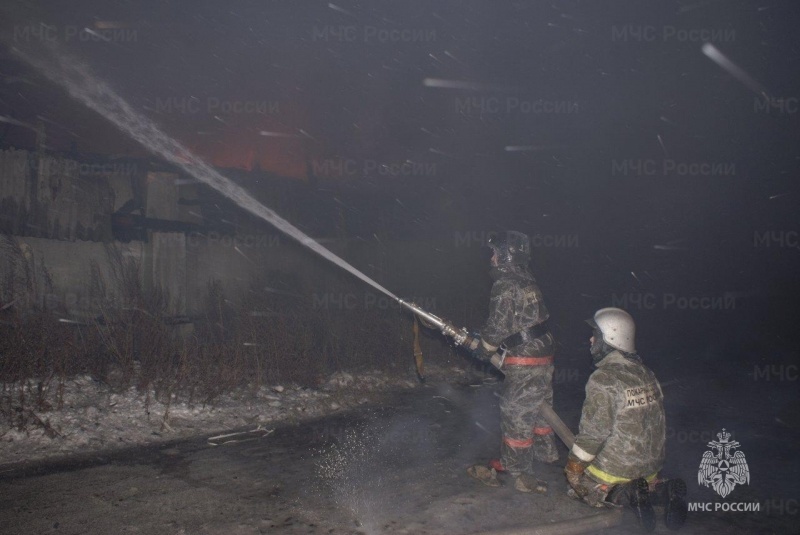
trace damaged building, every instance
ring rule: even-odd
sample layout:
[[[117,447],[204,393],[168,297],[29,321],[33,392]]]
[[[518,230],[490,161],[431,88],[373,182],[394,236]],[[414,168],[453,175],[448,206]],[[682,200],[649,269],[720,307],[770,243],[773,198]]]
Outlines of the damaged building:
[[[6,240],[15,242],[27,263],[35,267],[41,292],[24,306],[52,310],[74,319],[96,316],[99,312],[96,297],[91,295],[92,277],[105,277],[107,290],[113,276],[108,249],[115,249],[138,265],[143,289],[161,288],[168,296],[170,316],[190,318],[200,313],[207,285],[216,279],[233,295],[240,295],[257,272],[267,269],[285,269],[290,250],[278,251],[283,239],[267,227],[254,225],[250,216],[230,208],[230,202],[198,182],[150,160],[74,153],[60,154],[42,150],[26,151],[11,148],[0,152],[0,229]],[[9,245],[2,261],[3,272],[10,281],[15,262]],[[6,282],[2,304],[7,307],[14,299],[12,285]]]

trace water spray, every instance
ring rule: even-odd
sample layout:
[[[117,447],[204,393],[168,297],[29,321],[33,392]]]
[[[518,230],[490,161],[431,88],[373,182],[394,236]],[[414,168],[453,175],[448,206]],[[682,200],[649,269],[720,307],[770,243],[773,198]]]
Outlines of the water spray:
[[[181,168],[188,174],[211,187],[243,208],[271,224],[276,228],[326,259],[339,266],[394,300],[401,301],[398,297],[347,262],[324,247],[269,208],[260,203],[246,191],[195,155],[182,144],[165,133],[152,121],[137,111],[108,85],[94,75],[87,65],[48,46],[48,57],[32,55],[13,46],[14,53],[52,81],[66,89],[72,97],[98,113],[150,151]]]
[[[473,350],[477,348],[478,340],[470,335],[465,328],[459,329],[451,323],[425,311],[413,303],[401,299],[347,262],[327,249],[269,208],[260,203],[246,191],[195,155],[182,144],[165,133],[152,121],[137,111],[108,85],[94,75],[87,65],[48,46],[48,56],[32,55],[17,48],[11,48],[17,55],[52,81],[66,88],[71,96],[101,115],[130,137],[155,154],[183,169],[189,175],[211,187],[243,208],[271,224],[276,228],[326,259],[342,268],[394,300],[415,314],[430,328],[436,327],[458,345]],[[492,356],[492,363],[499,369],[502,365],[504,354]]]
[[[465,328],[458,329],[451,323],[425,311],[416,305],[401,299],[347,262],[324,247],[269,208],[260,203],[246,191],[195,155],[182,144],[165,133],[152,121],[137,111],[108,85],[94,75],[86,64],[51,47],[46,47],[48,54],[35,56],[17,48],[11,48],[21,58],[52,81],[66,88],[71,96],[101,115],[130,137],[155,154],[174,164],[199,181],[208,185],[243,208],[271,224],[279,230],[331,262],[354,275],[420,317],[424,324],[438,328],[445,335],[452,338],[456,344],[475,350],[479,341],[471,336]],[[494,355],[492,361],[499,369],[502,365],[503,356]]]
[[[54,49],[49,47],[49,58],[39,56],[35,57],[17,48],[11,48],[17,55],[52,81],[66,88],[71,96],[97,112],[121,130],[153,153],[178,166],[191,176],[213,188],[245,209],[271,224],[276,228],[326,259],[344,269],[394,300],[419,317],[426,326],[439,329],[445,336],[452,338],[455,344],[473,350],[477,348],[479,340],[468,332],[466,328],[458,328],[450,322],[424,310],[412,302],[401,299],[347,262],[324,247],[269,208],[260,203],[245,190],[220,173],[191,152],[183,145],[166,134],[149,119],[138,112],[116,92],[92,73],[87,65]],[[491,363],[501,370],[505,356],[505,349],[491,357]],[[566,429],[562,421],[559,428]],[[553,412],[553,418],[560,420]]]

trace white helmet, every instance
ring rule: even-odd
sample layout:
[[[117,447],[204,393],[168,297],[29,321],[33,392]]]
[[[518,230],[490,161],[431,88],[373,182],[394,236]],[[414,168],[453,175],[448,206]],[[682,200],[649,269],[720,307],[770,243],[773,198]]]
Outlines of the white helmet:
[[[598,310],[594,315],[593,320],[586,320],[589,325],[601,331],[603,340],[609,346],[627,353],[635,353],[635,324],[631,315],[623,309],[609,307]]]

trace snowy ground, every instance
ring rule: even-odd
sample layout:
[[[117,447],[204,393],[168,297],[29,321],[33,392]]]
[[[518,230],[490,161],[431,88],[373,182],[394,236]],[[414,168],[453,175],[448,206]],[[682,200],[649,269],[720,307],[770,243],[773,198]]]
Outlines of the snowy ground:
[[[499,490],[486,487],[466,476],[466,466],[495,457],[499,443],[497,396],[502,385],[494,377],[448,369],[430,375],[425,385],[370,374],[357,382],[347,375],[335,375],[319,392],[292,387],[264,389],[255,400],[233,396],[213,409],[173,407],[167,428],[161,429],[162,413],[153,408],[149,422],[135,396],[123,396],[102,412],[77,403],[62,416],[50,415],[51,425],[65,436],[53,439],[33,432],[30,437],[7,436],[1,452],[16,461],[0,468],[0,533],[35,534],[137,533],[141,534],[212,535],[277,533],[352,534],[396,533],[400,534],[507,533],[525,533],[524,529],[596,515],[598,511],[568,498],[562,470],[566,449],[561,447],[562,461],[552,465],[539,464],[536,476],[550,485],[546,496],[519,493],[507,480]],[[690,485],[690,500],[701,502],[721,501],[692,481],[705,443],[704,433],[723,418],[746,444],[754,475],[753,484],[737,490],[728,501],[771,503],[773,508],[755,513],[692,512],[681,534],[796,533],[795,483],[761,467],[762,456],[778,462],[786,475],[796,471],[797,462],[750,438],[762,433],[758,416],[741,410],[744,404],[733,398],[731,410],[716,411],[709,420],[692,402],[699,394],[719,397],[733,385],[740,391],[745,384],[734,373],[718,384],[675,378],[664,380],[670,401],[668,412],[685,433],[697,433],[700,439],[669,440],[667,476],[681,475]],[[573,428],[580,412],[582,380],[556,384],[556,410]],[[219,446],[210,445],[208,437],[226,431],[249,431],[260,426],[265,430]],[[89,451],[89,455],[76,455],[42,463],[21,462],[25,449],[37,456]],[[65,424],[77,421],[107,430],[81,438]],[[110,400],[109,394],[84,385],[84,395],[96,403]],[[627,516],[624,524],[603,533],[638,533]],[[671,533],[660,523],[655,533]]]
[[[29,464],[51,458],[176,440],[201,435],[210,435],[250,426],[254,429],[312,419],[376,401],[388,391],[416,387],[414,382],[390,377],[384,373],[374,372],[360,373],[357,381],[351,374],[339,372],[331,376],[317,390],[293,385],[273,385],[222,396],[211,404],[176,402],[168,407],[132,387],[124,393],[114,393],[105,385],[85,376],[67,380],[64,385],[62,409],[36,413],[24,431],[5,426],[0,431],[0,465]],[[56,407],[55,391],[47,393],[48,406]],[[447,371],[433,368],[432,373],[447,373]],[[456,369],[449,372],[456,375],[464,373]]]

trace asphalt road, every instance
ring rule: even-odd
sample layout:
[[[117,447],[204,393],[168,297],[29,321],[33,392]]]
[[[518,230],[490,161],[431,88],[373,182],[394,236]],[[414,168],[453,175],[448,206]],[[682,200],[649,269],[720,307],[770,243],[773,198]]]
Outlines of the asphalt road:
[[[207,437],[171,444],[89,456],[0,471],[0,534],[219,534],[306,533],[311,534],[386,533],[440,534],[479,533],[500,529],[525,528],[583,517],[598,512],[566,497],[561,464],[539,466],[538,477],[550,483],[547,496],[518,493],[508,481],[499,490],[486,487],[466,476],[466,466],[495,456],[499,442],[497,396],[499,384],[469,385],[428,385],[394,396],[389,403],[294,426],[279,427],[265,436],[217,446],[208,445]],[[681,533],[788,533],[788,527],[761,513],[718,514],[693,512]],[[581,400],[560,407],[565,421],[576,421]],[[626,517],[626,524],[606,533],[638,533]],[[669,533],[661,524],[656,533]]]

